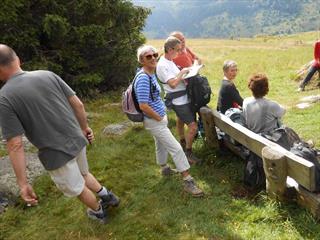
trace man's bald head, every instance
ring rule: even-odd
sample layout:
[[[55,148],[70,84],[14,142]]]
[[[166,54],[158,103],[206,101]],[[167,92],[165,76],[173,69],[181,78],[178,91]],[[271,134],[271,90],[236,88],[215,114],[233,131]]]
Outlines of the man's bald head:
[[[13,49],[6,45],[2,44],[0,44],[0,66],[7,66],[11,65],[11,64],[15,59],[16,61],[17,56]]]
[[[19,71],[21,71],[20,65],[20,61],[16,54],[14,50],[8,46],[4,44],[0,44],[0,79],[1,81],[5,81],[8,80],[8,79]]]
[[[186,48],[185,47],[185,38],[182,32],[178,31],[173,31],[175,32],[171,32],[170,35],[171,36],[175,37],[180,40],[180,41],[182,45],[182,49]]]

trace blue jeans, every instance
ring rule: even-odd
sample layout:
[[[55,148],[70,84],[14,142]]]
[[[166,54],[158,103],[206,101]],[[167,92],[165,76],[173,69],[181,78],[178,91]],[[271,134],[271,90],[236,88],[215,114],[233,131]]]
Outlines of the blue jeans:
[[[317,70],[319,74],[320,77],[320,68],[318,67],[311,66],[311,67],[307,75],[303,81],[300,85],[301,88],[304,88],[308,83],[311,79]]]

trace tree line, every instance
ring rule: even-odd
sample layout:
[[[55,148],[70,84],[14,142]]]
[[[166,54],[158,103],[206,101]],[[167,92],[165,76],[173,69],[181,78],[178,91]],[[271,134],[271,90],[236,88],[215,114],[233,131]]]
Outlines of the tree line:
[[[171,31],[178,30],[183,31],[187,37],[206,38],[214,37],[219,38],[242,37],[250,37],[263,34],[268,35],[290,34],[299,32],[310,31],[314,31],[320,29],[320,22],[319,18],[320,12],[320,5],[318,0],[238,0],[202,0],[186,1],[182,0],[166,1],[148,0],[150,1],[138,0],[132,0],[136,4],[152,8],[152,14],[149,16],[145,30],[146,35],[150,38],[165,38]]]
[[[128,80],[133,76],[137,63],[135,55],[137,47],[145,42],[145,38],[142,33],[146,18],[151,12],[146,8],[134,6],[131,1],[123,0],[79,0],[75,1],[55,0],[2,0],[0,11],[0,42],[11,46],[18,54],[22,62],[24,70],[45,69],[53,71],[59,75],[82,96],[92,96],[97,93],[119,88],[119,86],[127,84]]]

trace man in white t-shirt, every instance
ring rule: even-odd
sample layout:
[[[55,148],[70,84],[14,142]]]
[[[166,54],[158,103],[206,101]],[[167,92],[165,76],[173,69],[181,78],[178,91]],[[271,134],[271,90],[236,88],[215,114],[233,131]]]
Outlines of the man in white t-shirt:
[[[185,149],[186,155],[190,163],[194,163],[200,160],[192,154],[192,146],[193,140],[197,132],[197,126],[195,118],[195,113],[191,109],[191,105],[186,93],[186,87],[185,83],[183,79],[184,74],[188,73],[188,68],[185,68],[180,71],[176,65],[173,60],[181,50],[181,42],[176,38],[171,36],[165,41],[164,48],[165,53],[159,60],[157,67],[156,72],[159,79],[163,84],[164,90],[166,94],[166,99],[171,99],[172,104],[171,108],[175,111],[177,118],[177,127],[177,131],[180,137],[180,142],[184,149]],[[185,134],[183,125],[185,124],[188,126],[188,130]]]

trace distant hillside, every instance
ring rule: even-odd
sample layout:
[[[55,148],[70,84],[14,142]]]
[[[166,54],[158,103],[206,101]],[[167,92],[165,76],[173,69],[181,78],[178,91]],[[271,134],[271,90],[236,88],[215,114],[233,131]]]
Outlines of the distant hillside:
[[[152,13],[147,20],[145,32],[148,38],[165,38],[172,30],[178,30],[182,31],[189,37],[202,37],[200,38],[213,37],[227,38],[234,37],[250,37],[256,35],[265,34],[269,35],[288,34],[307,31],[314,31],[320,29],[320,0],[173,0],[169,1],[165,0],[131,0],[135,4],[151,8]]]

